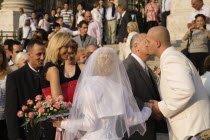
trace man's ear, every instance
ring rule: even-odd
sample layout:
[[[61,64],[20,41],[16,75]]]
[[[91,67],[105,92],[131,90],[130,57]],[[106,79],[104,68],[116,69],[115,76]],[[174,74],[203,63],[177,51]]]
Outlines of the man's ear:
[[[162,43],[158,40],[157,39],[156,44],[157,48],[160,48],[161,44]]]

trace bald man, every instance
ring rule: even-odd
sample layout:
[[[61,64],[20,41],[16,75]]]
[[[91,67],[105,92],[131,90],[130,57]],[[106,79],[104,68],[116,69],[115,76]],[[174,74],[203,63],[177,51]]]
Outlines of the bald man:
[[[150,100],[160,100],[159,93],[157,87],[155,78],[153,74],[152,70],[147,67],[146,62],[149,58],[148,49],[146,45],[146,34],[136,34],[131,40],[131,52],[132,52],[123,62],[127,72],[132,88],[133,93],[136,100],[139,108],[141,111],[144,105],[144,102],[148,102]],[[156,124],[155,117],[157,116],[152,115],[146,123],[147,127],[146,133],[142,136],[137,132],[136,132],[129,138],[126,137],[122,139],[125,140],[156,140]]]
[[[97,49],[98,49],[98,47],[94,45],[88,45],[85,50],[85,53],[87,60],[89,56]]]
[[[167,119],[170,140],[182,140],[188,136],[193,136],[203,130],[210,128],[210,110],[208,97],[206,92],[203,86],[199,75],[196,69],[192,63],[180,52],[176,51],[176,49],[171,46],[170,40],[170,36],[168,31],[165,27],[159,26],[157,27],[151,28],[148,32],[146,40],[147,40],[147,44],[150,55],[155,55],[160,58],[161,77],[160,82],[160,89],[161,101],[151,101],[153,104],[153,112],[162,113]]]

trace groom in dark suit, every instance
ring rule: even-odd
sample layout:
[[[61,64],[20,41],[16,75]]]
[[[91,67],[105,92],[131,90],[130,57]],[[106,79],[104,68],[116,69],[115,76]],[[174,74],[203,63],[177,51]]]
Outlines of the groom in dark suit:
[[[40,140],[40,138],[39,127],[31,129],[30,128],[26,131],[24,131],[23,127],[19,127],[23,124],[23,120],[17,117],[17,114],[18,110],[21,110],[22,105],[25,105],[28,99],[34,100],[36,96],[42,94],[41,92],[40,81],[40,72],[44,62],[45,56],[45,47],[43,43],[37,40],[34,40],[30,42],[28,46],[28,50],[29,60],[27,64],[21,68],[15,71],[8,75],[6,83],[6,105],[5,109],[6,115],[6,119],[8,131],[8,136],[10,140]]]
[[[149,57],[146,45],[146,34],[137,34],[132,38],[131,43],[131,48],[132,52],[123,62],[127,72],[132,88],[133,93],[138,105],[141,111],[144,105],[144,102],[147,102],[151,99],[155,99],[159,101],[160,100],[159,93],[157,88],[156,81],[154,75],[152,71],[148,66],[147,68],[146,62]],[[159,116],[152,114],[152,115],[146,123],[147,129],[146,128],[146,133],[142,136],[137,132],[134,133],[130,138],[124,137],[123,140],[156,140],[156,119],[161,119],[161,116]]]

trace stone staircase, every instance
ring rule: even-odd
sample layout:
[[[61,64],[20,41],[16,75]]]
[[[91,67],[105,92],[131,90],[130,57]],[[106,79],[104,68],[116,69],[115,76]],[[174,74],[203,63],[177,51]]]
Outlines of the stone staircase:
[[[160,61],[159,63],[159,58],[155,57],[156,56],[151,56],[147,62],[147,65],[152,69],[154,69],[155,66],[159,67]],[[173,46],[179,51],[183,50],[186,46],[187,42],[188,41],[183,42],[182,40],[178,40],[176,41],[171,41],[172,45]],[[119,55],[119,48],[118,44],[114,44],[110,45],[103,45],[106,47],[110,47],[114,49]]]

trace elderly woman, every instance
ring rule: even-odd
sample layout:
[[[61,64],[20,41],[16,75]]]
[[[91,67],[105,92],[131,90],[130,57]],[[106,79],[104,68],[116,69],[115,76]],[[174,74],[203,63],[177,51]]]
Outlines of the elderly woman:
[[[194,25],[191,27],[190,28],[184,36],[183,39],[185,41],[189,39],[190,39],[190,45],[188,50],[189,52],[189,58],[192,62],[196,68],[199,72],[200,75],[203,75],[204,73],[204,62],[205,58],[209,55],[208,52],[208,48],[207,44],[208,40],[210,37],[210,33],[206,28],[206,19],[205,15],[201,14],[199,14],[195,16],[195,25]]]
[[[15,62],[18,67],[19,68],[23,67],[27,62],[29,59],[29,57],[27,53],[25,52],[19,52],[16,57],[15,60]]]
[[[210,55],[207,57],[206,58],[204,62],[204,73],[205,71],[204,75],[201,76],[201,77],[203,84],[207,91],[209,99],[210,99]]]

